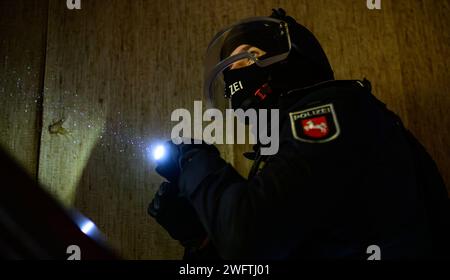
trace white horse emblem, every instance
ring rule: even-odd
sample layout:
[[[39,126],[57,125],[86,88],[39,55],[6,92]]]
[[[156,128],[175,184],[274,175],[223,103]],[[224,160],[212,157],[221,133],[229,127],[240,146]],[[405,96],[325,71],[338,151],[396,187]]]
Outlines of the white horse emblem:
[[[294,138],[300,141],[308,143],[327,143],[337,138],[340,134],[340,129],[336,113],[332,104],[328,104],[310,108],[303,110],[290,113],[291,126],[291,130]]]
[[[304,125],[304,130],[307,132],[311,130],[321,130],[319,131],[323,134],[326,134],[328,131],[328,127],[326,123],[324,122],[319,123],[321,124],[315,124],[312,120],[308,120],[310,121],[307,121],[305,127]]]

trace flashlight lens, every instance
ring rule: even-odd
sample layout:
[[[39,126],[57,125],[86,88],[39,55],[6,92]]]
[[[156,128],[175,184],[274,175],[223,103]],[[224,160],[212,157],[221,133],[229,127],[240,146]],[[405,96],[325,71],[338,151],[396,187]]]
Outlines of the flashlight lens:
[[[165,147],[163,145],[159,145],[154,149],[153,154],[154,161],[155,160],[159,160],[163,158],[165,154],[166,150],[165,152]]]

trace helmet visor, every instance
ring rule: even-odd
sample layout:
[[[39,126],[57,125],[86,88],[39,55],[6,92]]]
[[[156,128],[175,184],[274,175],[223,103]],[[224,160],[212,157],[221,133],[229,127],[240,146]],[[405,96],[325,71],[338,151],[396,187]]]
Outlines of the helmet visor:
[[[214,37],[207,50],[204,67],[204,95],[210,108],[214,108],[225,109],[230,107],[230,99],[226,92],[223,74],[226,71],[244,67],[255,64],[259,67],[265,67],[281,61],[287,58],[291,49],[291,43],[287,24],[283,21],[269,17],[258,17],[247,19],[239,22],[221,31]]]

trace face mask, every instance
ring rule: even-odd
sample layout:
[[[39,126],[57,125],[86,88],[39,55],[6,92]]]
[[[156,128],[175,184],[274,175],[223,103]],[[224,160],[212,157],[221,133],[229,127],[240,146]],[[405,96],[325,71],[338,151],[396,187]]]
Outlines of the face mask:
[[[268,84],[269,74],[268,69],[259,67],[255,64],[249,66],[232,70],[228,70],[224,72],[225,89],[226,97],[231,98],[231,105],[234,110],[240,108],[245,110],[251,108],[255,108],[257,104],[267,98],[267,95],[270,91]]]

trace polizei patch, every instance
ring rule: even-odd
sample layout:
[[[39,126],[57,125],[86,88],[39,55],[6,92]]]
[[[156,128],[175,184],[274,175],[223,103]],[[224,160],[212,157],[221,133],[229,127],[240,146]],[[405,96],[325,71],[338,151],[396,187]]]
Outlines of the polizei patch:
[[[331,141],[339,136],[340,130],[337,118],[332,104],[329,104],[320,106],[296,112],[290,113],[292,132],[295,139],[305,142],[312,143],[323,143]]]

